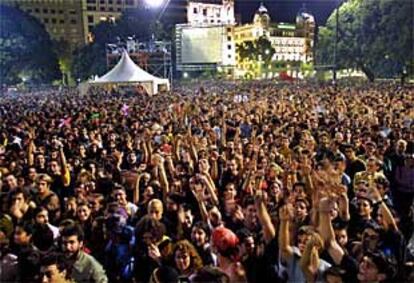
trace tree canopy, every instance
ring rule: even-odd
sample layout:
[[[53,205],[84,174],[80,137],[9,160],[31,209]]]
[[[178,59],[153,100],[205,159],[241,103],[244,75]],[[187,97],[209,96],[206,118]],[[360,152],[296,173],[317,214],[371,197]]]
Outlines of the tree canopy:
[[[392,77],[401,74],[405,71],[412,72],[414,56],[414,43],[413,39],[414,17],[413,12],[414,6],[412,1],[400,0],[349,0],[341,5],[339,9],[338,41],[337,50],[337,68],[360,68],[371,81],[376,77]],[[326,26],[319,29],[318,44],[316,54],[316,60],[319,65],[334,64],[333,55],[335,38],[336,20],[335,10],[328,20]]]
[[[271,61],[274,54],[275,50],[272,46],[271,42],[263,35],[254,41],[247,41],[237,45],[236,49],[239,55],[242,60],[261,61],[267,64]]]
[[[35,83],[48,83],[60,78],[61,74],[59,69],[57,57],[53,50],[53,45],[49,35],[42,24],[32,16],[28,15],[16,8],[0,5],[0,21],[1,25],[0,30],[0,84],[13,84],[18,83],[24,80]]]

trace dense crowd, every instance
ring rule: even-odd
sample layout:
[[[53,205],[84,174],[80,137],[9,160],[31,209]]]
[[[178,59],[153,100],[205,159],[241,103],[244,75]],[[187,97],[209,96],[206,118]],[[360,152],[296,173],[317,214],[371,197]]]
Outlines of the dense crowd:
[[[152,97],[96,88],[83,95],[72,89],[39,91],[0,96],[0,282],[330,282],[414,282],[414,88],[387,84],[340,85],[336,87],[306,83],[283,85],[272,82],[210,82],[179,87],[173,91]]]

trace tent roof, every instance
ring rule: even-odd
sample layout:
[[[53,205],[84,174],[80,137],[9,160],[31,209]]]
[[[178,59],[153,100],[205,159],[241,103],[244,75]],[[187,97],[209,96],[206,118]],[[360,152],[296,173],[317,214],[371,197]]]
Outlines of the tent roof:
[[[123,51],[122,56],[119,62],[108,72],[104,75],[92,81],[92,83],[119,83],[138,82],[159,81],[166,79],[159,78],[152,75],[145,71],[135,64],[129,56],[127,51]]]

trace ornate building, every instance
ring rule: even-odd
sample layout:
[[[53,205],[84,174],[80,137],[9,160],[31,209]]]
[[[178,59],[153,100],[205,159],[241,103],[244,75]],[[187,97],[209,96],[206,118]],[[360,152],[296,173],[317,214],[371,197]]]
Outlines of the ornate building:
[[[272,46],[276,50],[271,61],[297,61],[309,63],[313,61],[313,51],[315,24],[314,16],[302,9],[297,15],[295,24],[285,23],[273,23],[267,9],[262,3],[256,12],[253,18],[253,22],[248,24],[236,26],[234,29],[234,39],[237,52],[237,47],[249,41],[254,41],[264,35],[270,41]],[[236,58],[237,62],[236,66],[241,76],[254,62],[244,61],[236,51]]]

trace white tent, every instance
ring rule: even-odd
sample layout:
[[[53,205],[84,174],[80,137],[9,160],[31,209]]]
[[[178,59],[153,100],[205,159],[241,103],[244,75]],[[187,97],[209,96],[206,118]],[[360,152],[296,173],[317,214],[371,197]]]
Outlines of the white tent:
[[[111,84],[124,85],[129,84],[139,85],[143,87],[149,95],[157,94],[159,90],[163,88],[169,90],[170,87],[168,79],[159,78],[152,75],[148,73],[135,64],[129,56],[127,52],[128,51],[124,51],[120,60],[113,69],[104,75],[89,82],[91,84]]]

